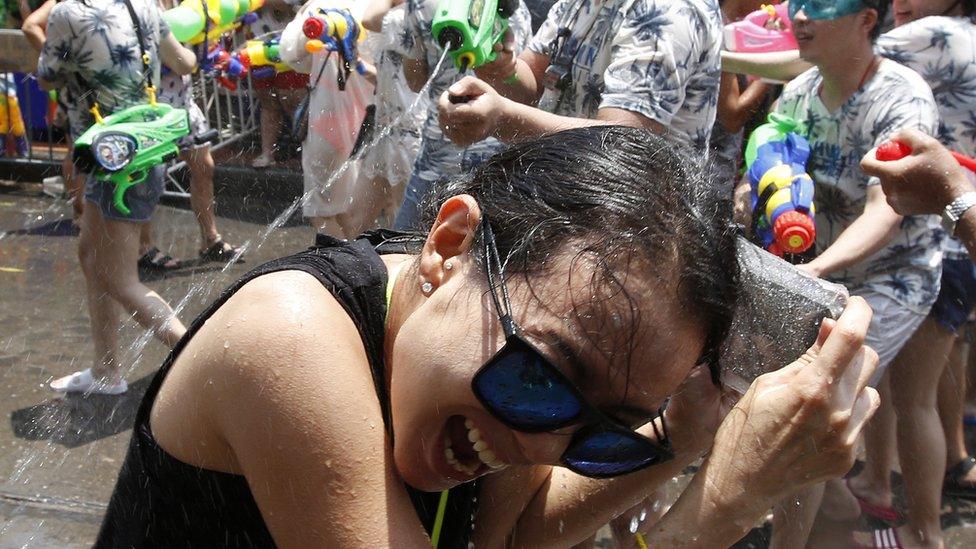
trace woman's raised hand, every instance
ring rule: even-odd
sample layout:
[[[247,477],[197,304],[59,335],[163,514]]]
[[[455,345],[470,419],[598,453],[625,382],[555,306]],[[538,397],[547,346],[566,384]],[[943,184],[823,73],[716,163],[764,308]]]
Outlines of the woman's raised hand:
[[[724,503],[731,505],[746,504],[734,498],[755,498],[761,504],[777,500],[806,486],[844,475],[854,463],[856,441],[863,427],[879,405],[879,394],[867,384],[878,364],[877,354],[863,344],[873,312],[863,299],[852,296],[842,316],[835,322],[825,319],[816,343],[798,360],[785,368],[759,377],[719,427],[708,463],[708,474]]]
[[[499,95],[490,85],[476,78],[468,76],[453,84],[439,99],[439,122],[444,135],[459,146],[465,147],[494,135],[506,100]]]

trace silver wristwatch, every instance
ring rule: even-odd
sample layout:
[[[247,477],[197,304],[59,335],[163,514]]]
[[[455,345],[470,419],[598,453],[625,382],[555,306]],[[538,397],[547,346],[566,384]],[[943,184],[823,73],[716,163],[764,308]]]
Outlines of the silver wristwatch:
[[[955,199],[945,207],[941,217],[941,223],[943,228],[950,236],[954,235],[957,222],[968,209],[976,205],[976,192],[966,192]]]

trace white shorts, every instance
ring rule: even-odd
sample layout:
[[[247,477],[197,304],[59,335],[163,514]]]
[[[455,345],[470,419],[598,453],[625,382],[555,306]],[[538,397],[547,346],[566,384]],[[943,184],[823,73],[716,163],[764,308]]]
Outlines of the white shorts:
[[[865,299],[874,312],[869,328],[865,343],[877,352],[879,359],[878,367],[870,382],[871,386],[876,387],[890,364],[920,325],[927,315],[914,312],[908,309],[889,296],[868,289],[864,289],[853,293]]]

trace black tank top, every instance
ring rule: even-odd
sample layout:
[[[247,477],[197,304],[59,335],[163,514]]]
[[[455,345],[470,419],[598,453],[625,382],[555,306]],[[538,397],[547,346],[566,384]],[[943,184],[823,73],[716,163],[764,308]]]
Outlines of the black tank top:
[[[137,412],[133,435],[95,545],[99,548],[184,547],[271,547],[275,545],[244,477],[201,468],[179,461],[157,445],[150,427],[150,412],[167,374],[183,348],[209,317],[246,283],[261,275],[288,270],[299,270],[311,274],[338,300],[357,326],[368,358],[377,395],[391,441],[389,400],[386,393],[383,354],[384,326],[386,314],[385,294],[388,276],[379,254],[416,252],[421,242],[418,238],[388,231],[374,231],[351,243],[321,236],[310,250],[269,262],[251,271],[226,290],[192,324],[185,335],[174,348],[152,381]],[[439,548],[466,548],[472,525],[478,486],[476,482],[459,486],[450,492]],[[439,494],[421,492],[407,487],[419,518],[429,533],[433,525]]]

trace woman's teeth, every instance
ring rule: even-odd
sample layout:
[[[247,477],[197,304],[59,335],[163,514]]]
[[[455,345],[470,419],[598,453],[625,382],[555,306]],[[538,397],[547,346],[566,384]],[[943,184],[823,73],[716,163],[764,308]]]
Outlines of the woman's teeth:
[[[466,419],[464,424],[467,431],[467,440],[473,444],[473,449],[477,454],[479,462],[471,463],[463,463],[457,459],[451,447],[452,445],[450,437],[445,437],[445,447],[444,451],[446,460],[455,470],[465,474],[470,475],[479,469],[482,463],[494,470],[498,470],[503,468],[507,465],[498,459],[488,443],[482,439],[480,430],[475,427],[472,420]]]

